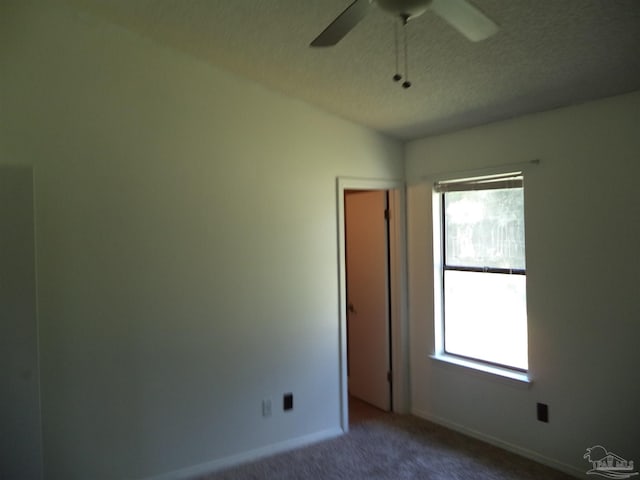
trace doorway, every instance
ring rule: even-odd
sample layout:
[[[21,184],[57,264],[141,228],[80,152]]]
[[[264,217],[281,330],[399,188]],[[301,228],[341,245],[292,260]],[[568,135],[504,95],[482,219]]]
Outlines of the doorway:
[[[385,400],[380,404],[365,397],[365,401],[385,410],[401,413],[408,413],[408,334],[406,277],[405,192],[404,181],[337,178],[339,267],[340,357],[340,390],[341,426],[343,431],[349,431],[349,391],[362,398],[361,386],[355,378],[358,360],[353,359],[353,354],[360,355],[367,351],[380,354],[375,361],[375,373],[378,391]],[[362,298],[371,297],[368,286],[363,287],[365,294],[357,294],[347,281],[347,269],[353,271],[353,265],[349,269],[347,262],[352,263],[353,258],[347,259],[347,235],[346,218],[347,197],[362,199],[369,195],[377,198],[377,204],[385,206],[380,213],[371,213],[364,209],[364,217],[371,215],[380,219],[381,223],[376,221],[378,228],[382,225],[382,242],[375,242],[380,261],[375,261],[382,273],[382,286],[378,284],[375,296],[382,298],[382,307],[376,307],[383,315],[377,319],[377,338],[369,345],[366,339],[370,320],[366,320],[365,308]],[[352,342],[358,328],[366,332],[361,338],[362,350]],[[371,242],[366,242],[366,248],[371,247]],[[385,210],[389,212],[385,220]]]
[[[350,404],[354,398],[385,411],[392,410],[391,381],[391,347],[389,273],[389,217],[388,202],[389,192],[385,190],[346,190],[344,196],[346,280],[347,364],[348,387]]]

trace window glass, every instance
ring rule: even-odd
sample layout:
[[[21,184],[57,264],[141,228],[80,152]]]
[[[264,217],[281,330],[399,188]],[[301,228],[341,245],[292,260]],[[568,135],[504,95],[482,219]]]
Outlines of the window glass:
[[[445,352],[450,353],[524,370],[528,369],[526,298],[526,277],[522,275],[458,271],[448,270],[444,276],[444,303],[446,323],[444,330]]]
[[[523,214],[523,188],[506,188],[502,189],[450,192],[445,194],[445,211],[446,265],[481,267],[494,267],[516,269],[525,269],[524,221]]]
[[[442,279],[442,311],[443,343],[440,348],[446,353],[522,371],[528,370],[524,204],[522,174],[512,176],[486,177],[479,181],[471,180],[451,181],[436,185],[436,191],[441,192],[442,248],[443,252]]]

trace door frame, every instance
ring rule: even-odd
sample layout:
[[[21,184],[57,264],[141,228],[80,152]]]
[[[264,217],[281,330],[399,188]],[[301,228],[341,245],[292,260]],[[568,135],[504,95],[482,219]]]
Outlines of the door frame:
[[[339,373],[341,427],[344,433],[349,431],[347,360],[347,324],[345,232],[344,195],[346,190],[381,190],[389,192],[389,259],[390,267],[389,276],[391,311],[391,362],[393,366],[391,396],[394,413],[407,413],[409,409],[409,369],[407,295],[406,210],[406,189],[404,180],[369,179],[346,177],[337,177],[338,254],[339,288]]]

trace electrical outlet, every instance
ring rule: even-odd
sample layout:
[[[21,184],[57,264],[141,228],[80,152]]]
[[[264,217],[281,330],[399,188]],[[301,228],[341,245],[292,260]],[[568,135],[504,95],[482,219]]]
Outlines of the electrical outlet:
[[[549,422],[549,412],[548,405],[543,403],[537,403],[537,419],[542,422],[547,423]]]
[[[283,397],[283,410],[287,411],[288,410],[292,410],[293,408],[293,394],[291,393],[285,393]]]
[[[262,416],[266,418],[266,417],[270,417],[272,414],[272,404],[271,399],[264,399],[262,402]]]

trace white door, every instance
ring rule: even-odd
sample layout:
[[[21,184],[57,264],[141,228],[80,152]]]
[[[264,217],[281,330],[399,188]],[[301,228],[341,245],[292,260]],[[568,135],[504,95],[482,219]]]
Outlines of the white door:
[[[389,347],[388,245],[387,222],[384,214],[387,207],[387,193],[383,191],[345,191],[345,227],[347,307],[348,388],[351,395],[386,411],[390,410],[390,384],[388,378],[390,352]]]

